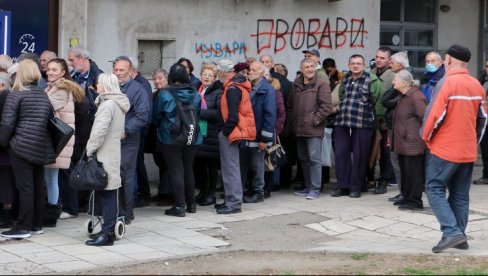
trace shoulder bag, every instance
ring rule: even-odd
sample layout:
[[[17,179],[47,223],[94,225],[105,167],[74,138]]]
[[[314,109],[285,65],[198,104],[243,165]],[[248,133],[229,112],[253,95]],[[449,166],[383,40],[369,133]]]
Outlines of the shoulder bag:
[[[48,130],[50,134],[55,152],[56,157],[59,155],[70,139],[74,134],[74,129],[60,119],[52,115],[48,122]]]
[[[266,149],[265,158],[265,171],[271,172],[280,167],[286,162],[286,154],[283,147],[281,145],[278,135],[275,135],[275,142],[270,148]]]
[[[81,158],[76,164],[73,169],[70,175],[69,182],[72,188],[81,191],[99,191],[104,190],[108,183],[108,175],[107,171],[103,168],[103,164],[97,160],[95,153],[90,158],[86,157],[86,150],[84,150]]]

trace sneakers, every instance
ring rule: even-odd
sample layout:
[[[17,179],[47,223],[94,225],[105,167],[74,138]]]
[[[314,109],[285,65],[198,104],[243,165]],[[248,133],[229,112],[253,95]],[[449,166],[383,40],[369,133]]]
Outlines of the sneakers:
[[[34,235],[39,235],[43,234],[43,230],[42,227],[33,227],[31,231],[31,234]]]
[[[319,191],[310,191],[307,195],[306,199],[311,200],[313,200],[319,198]]]
[[[22,230],[14,228],[10,229],[12,230],[5,231],[1,233],[2,237],[15,239],[19,239],[28,238],[31,236],[30,232],[26,230]]]
[[[488,184],[488,178],[486,178],[482,177],[478,179],[473,181],[473,184],[480,185],[484,185]]]
[[[309,190],[310,189],[306,188],[299,191],[297,191],[293,194],[300,196],[308,196],[309,192]]]
[[[76,218],[77,216],[69,214],[69,213],[63,211],[60,215],[59,218],[60,219],[65,219]]]

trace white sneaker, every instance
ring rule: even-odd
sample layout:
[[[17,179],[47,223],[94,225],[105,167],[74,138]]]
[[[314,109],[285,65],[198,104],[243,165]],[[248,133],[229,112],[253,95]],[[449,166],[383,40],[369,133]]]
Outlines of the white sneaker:
[[[63,211],[60,215],[59,218],[60,219],[65,219],[76,218],[77,216],[69,214],[69,213]]]

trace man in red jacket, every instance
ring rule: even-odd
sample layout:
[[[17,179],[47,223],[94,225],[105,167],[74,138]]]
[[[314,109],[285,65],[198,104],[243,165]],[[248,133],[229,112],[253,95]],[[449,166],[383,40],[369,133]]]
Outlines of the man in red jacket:
[[[468,220],[469,206],[469,192],[474,162],[477,158],[477,144],[483,135],[487,117],[486,96],[482,87],[476,79],[470,76],[467,67],[471,54],[468,48],[460,45],[452,45],[447,51],[444,63],[447,72],[445,77],[441,79],[433,90],[432,97],[425,114],[421,134],[430,152],[427,156],[426,177],[426,191],[430,205],[441,226],[442,238],[432,251],[438,253],[448,248],[469,249],[465,232]],[[446,188],[449,192],[450,197],[446,198]]]

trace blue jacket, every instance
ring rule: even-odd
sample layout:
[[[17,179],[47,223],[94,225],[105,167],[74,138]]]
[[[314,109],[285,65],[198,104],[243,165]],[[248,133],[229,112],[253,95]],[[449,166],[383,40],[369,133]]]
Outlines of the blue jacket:
[[[274,142],[274,137],[276,117],[276,98],[275,91],[267,79],[263,78],[259,83],[252,88],[250,96],[255,120],[256,130],[256,141],[246,143],[247,146],[252,147],[257,147],[259,142],[270,143]]]
[[[199,116],[200,112],[200,106],[201,98],[197,91],[188,84],[174,84],[161,91],[155,99],[152,118],[152,123],[158,128],[157,134],[159,143],[166,144],[173,144],[170,132],[171,127],[175,124],[176,119],[176,115],[175,111],[176,107],[176,102],[172,95],[168,90],[172,90],[183,104],[187,104],[192,102],[196,109]],[[202,144],[203,136],[199,132],[196,144]]]
[[[428,103],[431,101],[433,88],[435,87],[437,83],[445,74],[446,73],[444,65],[442,64],[438,69],[437,71],[433,73],[425,72],[424,74],[424,78],[421,84],[421,90],[424,95],[426,98]]]
[[[130,102],[131,106],[128,112],[125,117],[125,128],[126,140],[130,140],[132,136],[133,137],[138,137],[135,135],[140,135],[142,128],[148,125],[150,121],[151,99],[149,99],[147,93],[141,84],[133,80],[129,80],[129,81],[122,85],[121,88],[122,92],[127,96]]]

